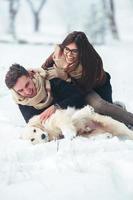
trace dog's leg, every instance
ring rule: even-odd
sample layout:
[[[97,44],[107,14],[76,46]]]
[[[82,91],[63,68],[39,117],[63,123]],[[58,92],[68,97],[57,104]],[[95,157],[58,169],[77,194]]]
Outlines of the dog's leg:
[[[131,139],[133,139],[133,131],[132,131],[124,124],[111,118],[111,117],[106,116],[95,113],[91,115],[91,120],[93,120],[93,122],[99,123],[101,127],[102,128],[106,131],[111,133],[112,134],[116,136],[123,135],[123,136],[127,136]]]
[[[63,134],[65,138],[70,139],[74,139],[72,138],[76,137],[77,133],[76,128],[72,125],[63,125],[60,127],[62,134]]]
[[[91,113],[95,113],[94,112],[93,108],[88,105],[83,108],[75,111],[75,112],[72,116],[72,122],[75,127],[76,127],[77,131],[82,130],[86,131],[84,130],[86,130],[86,126],[89,126],[91,130],[92,128],[93,130],[93,124],[91,120],[89,120],[91,115],[93,114]]]

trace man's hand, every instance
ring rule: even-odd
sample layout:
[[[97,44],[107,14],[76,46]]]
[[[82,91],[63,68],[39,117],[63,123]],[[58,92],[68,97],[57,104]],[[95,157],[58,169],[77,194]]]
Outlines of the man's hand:
[[[56,109],[57,108],[53,105],[49,107],[44,111],[40,114],[40,120],[44,122],[54,113],[55,113]]]

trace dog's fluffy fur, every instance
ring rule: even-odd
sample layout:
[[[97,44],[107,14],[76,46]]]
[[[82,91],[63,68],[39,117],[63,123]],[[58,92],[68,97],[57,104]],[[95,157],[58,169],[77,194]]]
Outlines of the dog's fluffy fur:
[[[68,108],[63,110],[61,109],[57,110],[51,117],[47,119],[45,123],[43,122],[41,123],[39,115],[34,117],[30,119],[22,135],[22,138],[30,140],[34,144],[47,142],[52,140],[61,138],[63,135],[65,138],[69,138],[71,139],[78,135],[82,135],[86,136],[98,133],[105,133],[107,132],[112,134],[113,135],[117,136],[122,135],[126,136],[130,139],[133,139],[133,132],[129,129],[122,123],[115,120],[110,117],[102,115],[99,114],[94,112],[94,109],[90,106],[85,106],[84,108],[76,110],[77,109],[72,108]]]

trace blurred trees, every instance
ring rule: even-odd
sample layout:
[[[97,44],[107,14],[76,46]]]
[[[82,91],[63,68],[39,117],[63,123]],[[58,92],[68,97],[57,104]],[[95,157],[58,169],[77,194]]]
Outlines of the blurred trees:
[[[107,16],[109,24],[109,27],[111,31],[112,35],[114,39],[119,39],[118,29],[117,26],[115,16],[115,8],[114,1],[112,0],[103,0],[103,6],[105,11],[105,15]]]
[[[46,1],[47,0],[35,0],[37,1],[33,0],[27,0],[28,3],[30,7],[31,11],[33,15],[34,21],[34,31],[37,32],[39,31],[40,24],[40,20],[39,16],[44,5]]]
[[[102,44],[107,42],[106,41],[110,38],[112,38],[117,40],[119,39],[119,35],[116,21],[115,16],[115,5],[113,0],[78,0],[78,3],[74,0],[73,1],[69,0],[58,0],[59,4],[57,8],[56,8],[63,20],[66,24],[66,27],[67,31],[65,32],[70,32],[77,29],[85,31],[92,43]]]
[[[90,39],[92,43],[103,44],[108,40],[107,37],[119,40],[119,35],[116,21],[115,16],[115,5],[113,0],[77,0],[72,0],[74,1],[68,0],[14,0],[0,0],[0,6],[2,6],[2,2],[7,2],[7,11],[9,14],[9,32],[14,40],[17,40],[17,27],[18,25],[16,20],[19,15],[24,5],[25,13],[29,12],[29,17],[31,14],[33,21],[33,28],[34,32],[40,32],[40,26],[41,24],[47,28],[47,26],[52,26],[52,24],[47,24],[44,17],[42,17],[44,5],[46,5],[46,2],[53,6],[48,9],[47,13],[51,15],[51,23],[52,21],[52,8],[59,17],[58,19],[62,21],[67,33],[75,30],[79,30],[83,31],[87,34]],[[28,9],[25,9],[27,5]],[[22,19],[20,23],[23,23]],[[58,25],[58,20],[57,23]]]
[[[15,22],[17,14],[19,10],[20,2],[20,0],[7,0],[8,2],[9,17],[9,32],[12,36],[15,40],[16,38],[16,27]]]
[[[88,14],[87,12],[87,17],[84,24],[85,30],[92,43],[102,44],[105,43],[107,30],[107,19],[105,15],[105,14],[104,8],[101,0],[101,3],[97,3],[96,0],[89,5]]]

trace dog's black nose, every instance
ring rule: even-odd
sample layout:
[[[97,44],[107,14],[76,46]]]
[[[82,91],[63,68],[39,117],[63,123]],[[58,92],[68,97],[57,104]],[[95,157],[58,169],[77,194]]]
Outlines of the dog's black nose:
[[[45,139],[46,137],[45,133],[44,135],[43,133],[41,136],[41,139]]]
[[[31,142],[33,142],[35,139],[36,138],[31,138]]]

